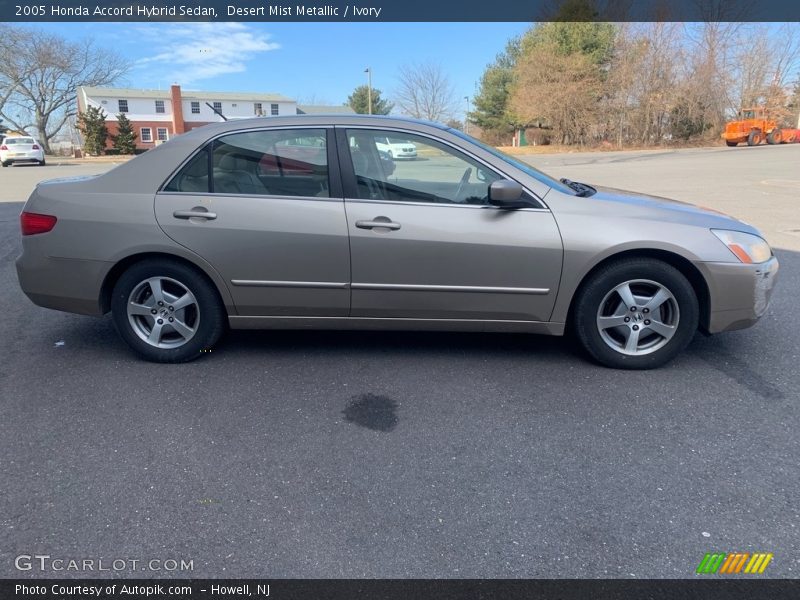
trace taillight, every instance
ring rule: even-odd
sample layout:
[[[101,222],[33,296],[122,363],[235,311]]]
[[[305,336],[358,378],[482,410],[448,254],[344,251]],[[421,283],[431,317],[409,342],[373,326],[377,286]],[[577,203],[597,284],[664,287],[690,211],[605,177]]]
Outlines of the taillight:
[[[5,145],[0,146],[0,150],[4,150],[4,151],[8,150],[8,149],[7,145],[3,144]]]
[[[20,219],[21,231],[23,236],[45,233],[51,231],[54,227],[57,221],[57,217],[51,215],[47,215],[27,212],[23,211],[20,215]]]
[[[41,148],[36,144],[35,143],[32,147],[33,150],[38,150]]]

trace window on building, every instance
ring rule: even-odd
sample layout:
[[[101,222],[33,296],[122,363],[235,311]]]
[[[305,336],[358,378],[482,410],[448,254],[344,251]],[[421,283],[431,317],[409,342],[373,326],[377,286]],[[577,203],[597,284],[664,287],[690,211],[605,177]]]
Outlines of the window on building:
[[[165,104],[163,100],[156,100],[155,103],[155,112],[158,113],[165,113]]]
[[[279,115],[279,105],[277,104],[271,104],[271,114],[272,116],[276,116]]]
[[[129,112],[128,105],[128,100],[126,99],[119,99],[118,102],[118,112],[121,113],[127,113]]]
[[[166,141],[169,139],[168,134],[168,129],[163,127],[159,127],[158,129],[157,127],[157,139],[160,141]]]
[[[151,128],[147,127],[140,128],[140,138],[142,142],[148,143],[153,141],[152,136],[152,132]]]
[[[254,115],[258,116],[262,116],[263,114],[262,103],[254,103]]]
[[[197,101],[192,101],[191,104],[191,113],[194,114],[200,114],[200,103]]]
[[[214,103],[213,101],[213,106],[216,111],[222,112],[222,103],[220,102],[215,101]]]

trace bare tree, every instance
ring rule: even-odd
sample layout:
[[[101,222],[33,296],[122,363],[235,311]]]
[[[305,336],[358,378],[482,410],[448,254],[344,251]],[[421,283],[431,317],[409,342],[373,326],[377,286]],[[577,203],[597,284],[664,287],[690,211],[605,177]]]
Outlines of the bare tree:
[[[401,66],[399,77],[399,86],[396,92],[396,103],[402,112],[413,117],[433,121],[445,121],[453,116],[456,111],[456,94],[452,84],[439,65],[432,63],[418,64]]]
[[[515,68],[516,76],[510,99],[510,107],[521,120],[527,124],[552,130],[555,139],[562,144],[586,143],[596,127],[599,102],[602,96],[603,84],[601,72],[588,56],[580,53],[564,54],[552,45],[542,44],[534,47],[518,61]]]
[[[614,56],[607,81],[607,98],[605,106],[608,113],[606,139],[615,139],[618,145],[631,142],[647,145],[661,142],[666,135],[671,111],[675,104],[678,81],[676,63],[682,60],[679,42],[679,23],[657,23],[624,24],[620,26],[616,40]]]
[[[33,29],[2,25],[0,31],[0,115],[12,127],[22,131],[34,127],[45,150],[49,152],[49,142],[76,113],[76,93],[79,86],[99,86],[111,84],[128,71],[128,63],[112,51],[96,48],[92,41],[70,42],[57,35]]]

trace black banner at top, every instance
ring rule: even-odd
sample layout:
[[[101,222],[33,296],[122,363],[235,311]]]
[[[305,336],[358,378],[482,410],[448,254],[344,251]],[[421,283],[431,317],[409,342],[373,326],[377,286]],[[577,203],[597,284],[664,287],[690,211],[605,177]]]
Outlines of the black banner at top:
[[[147,2],[131,0],[0,0],[0,13],[3,21],[31,22],[62,21],[155,21],[324,22],[476,22],[587,21],[631,22],[671,21],[676,22],[800,22],[800,1],[796,0],[440,0],[330,0],[326,1],[248,0],[154,0]]]

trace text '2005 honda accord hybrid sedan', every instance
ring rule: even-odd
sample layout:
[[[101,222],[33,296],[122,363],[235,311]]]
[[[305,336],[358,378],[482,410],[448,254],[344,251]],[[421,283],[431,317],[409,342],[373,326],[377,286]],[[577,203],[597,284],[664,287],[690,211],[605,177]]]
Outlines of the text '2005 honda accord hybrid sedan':
[[[226,328],[293,328],[511,331],[558,335],[571,330],[592,358],[611,367],[650,368],[665,364],[688,344],[697,330],[714,333],[750,327],[765,312],[779,266],[769,246],[753,227],[721,214],[674,201],[554,179],[455,130],[428,123],[382,117],[346,116],[298,116],[234,121],[199,127],[99,176],[43,182],[37,186],[21,213],[23,252],[16,265],[22,289],[39,306],[98,316],[110,312],[121,336],[138,354],[152,361],[177,362],[193,359],[214,345]],[[406,140],[417,149],[416,159],[395,162],[380,153],[380,144],[387,138]]]

